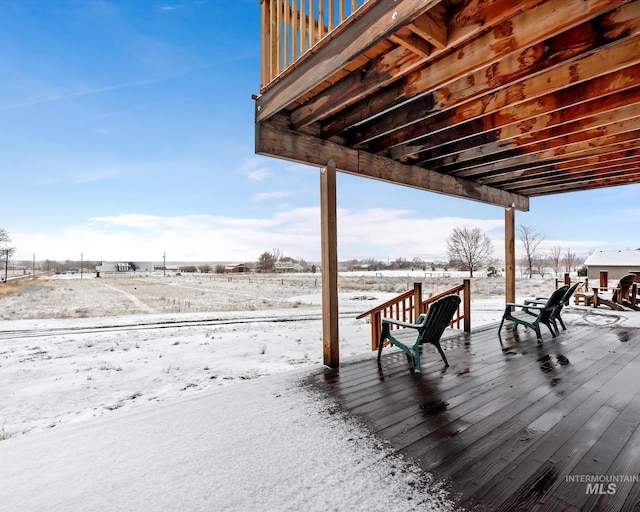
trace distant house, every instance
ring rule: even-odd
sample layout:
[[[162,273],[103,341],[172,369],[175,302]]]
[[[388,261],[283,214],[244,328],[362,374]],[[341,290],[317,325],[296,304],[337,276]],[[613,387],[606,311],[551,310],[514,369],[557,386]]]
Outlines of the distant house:
[[[279,261],[275,262],[275,273],[293,273],[306,272],[308,269],[303,265],[299,263],[290,260],[288,261]]]
[[[96,271],[103,274],[108,273],[116,273],[139,272],[151,272],[155,269],[153,263],[149,262],[113,262],[103,261],[101,265],[96,266]]]
[[[225,268],[225,273],[247,273],[251,272],[251,270],[247,265],[241,264],[237,264],[235,265],[227,265]]]
[[[640,249],[634,250],[617,250],[597,251],[592,254],[586,259],[585,263],[589,280],[599,280],[600,271],[607,270],[609,280],[618,280],[623,276],[631,272],[640,273]]]

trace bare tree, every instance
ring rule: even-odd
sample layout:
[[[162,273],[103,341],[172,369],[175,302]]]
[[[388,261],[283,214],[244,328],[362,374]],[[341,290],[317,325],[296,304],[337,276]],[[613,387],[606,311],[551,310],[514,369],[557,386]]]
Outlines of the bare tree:
[[[563,262],[565,267],[565,272],[570,272],[578,266],[582,262],[580,257],[575,253],[568,249],[563,258]]]
[[[212,269],[211,265],[207,264],[203,264],[198,267],[201,273],[209,273],[213,270]]]
[[[548,257],[544,255],[536,255],[533,261],[533,263],[538,273],[542,277],[544,277],[545,272],[548,267],[550,262]]]
[[[256,267],[257,271],[264,273],[274,272],[275,268],[276,258],[272,252],[264,251],[260,256],[257,262]]]
[[[494,250],[491,240],[478,228],[459,228],[455,227],[451,235],[447,240],[447,253],[452,264],[470,272],[470,277],[473,277],[473,272],[486,265],[492,256]]]
[[[15,248],[10,246],[11,240],[8,231],[0,227],[0,268],[4,268],[4,282],[6,282],[8,277],[8,268],[9,260],[14,253]]]
[[[518,230],[518,235],[520,240],[523,245],[525,252],[525,265],[529,271],[529,276],[531,279],[536,259],[536,250],[540,243],[544,240],[545,236],[533,229],[531,226],[519,225]]]
[[[562,251],[561,246],[554,245],[550,250],[549,261],[557,277],[560,271],[562,256]]]

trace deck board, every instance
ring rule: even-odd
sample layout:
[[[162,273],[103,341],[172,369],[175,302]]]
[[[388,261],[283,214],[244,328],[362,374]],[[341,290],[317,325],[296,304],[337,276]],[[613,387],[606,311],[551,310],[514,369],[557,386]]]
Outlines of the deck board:
[[[397,452],[409,457],[448,486],[460,506],[485,510],[639,510],[640,484],[632,482],[617,482],[614,494],[587,493],[587,482],[566,480],[576,475],[619,475],[636,477],[640,472],[640,329],[568,325],[569,329],[553,339],[549,332],[543,332],[544,343],[538,344],[533,332],[520,330],[514,333],[510,326],[502,330],[502,344],[495,326],[470,334],[459,334],[441,343],[451,365],[446,369],[437,353],[431,346],[424,347],[422,356],[423,374],[411,374],[403,353],[393,347],[385,348],[380,363],[373,357],[334,369],[324,369],[311,377],[308,382],[335,399],[341,408],[360,419],[379,437],[388,441]]]

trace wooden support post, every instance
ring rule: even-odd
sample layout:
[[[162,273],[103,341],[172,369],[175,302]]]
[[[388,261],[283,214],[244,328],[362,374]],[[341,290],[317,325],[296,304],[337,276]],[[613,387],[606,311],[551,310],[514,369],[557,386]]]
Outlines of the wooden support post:
[[[515,209],[512,207],[505,209],[505,294],[507,303],[515,303]]]
[[[337,250],[337,217],[336,184],[336,168],[334,160],[330,160],[325,168],[321,168],[320,177],[321,229],[322,283],[323,340],[324,364],[332,368],[337,368],[339,364],[338,304],[337,279],[338,275]]]
[[[471,313],[470,282],[471,280],[467,278],[463,280],[463,287],[464,309],[464,331],[470,334],[471,330]]]
[[[414,282],[414,322],[417,322],[419,316],[423,313],[422,308],[422,282]]]
[[[568,286],[571,286],[570,272],[565,272],[564,275],[564,284]]]

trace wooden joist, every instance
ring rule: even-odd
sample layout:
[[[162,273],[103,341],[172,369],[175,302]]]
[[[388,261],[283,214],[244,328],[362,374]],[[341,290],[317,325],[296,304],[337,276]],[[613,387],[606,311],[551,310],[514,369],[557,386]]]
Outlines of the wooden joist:
[[[332,157],[341,171],[423,189],[527,210],[526,197],[639,182],[637,171],[640,141],[640,0],[433,0],[368,0],[348,22],[334,28],[315,50],[273,84],[257,99],[258,152],[320,166]]]

